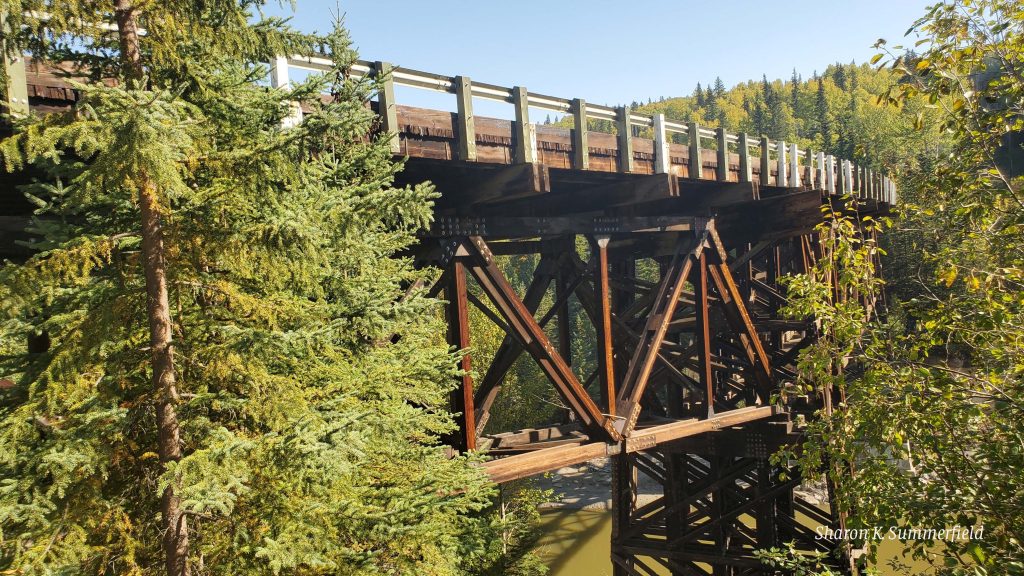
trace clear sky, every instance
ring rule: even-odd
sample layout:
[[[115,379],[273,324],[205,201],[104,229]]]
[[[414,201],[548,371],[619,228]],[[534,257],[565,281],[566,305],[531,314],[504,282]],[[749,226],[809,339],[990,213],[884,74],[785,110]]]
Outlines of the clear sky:
[[[871,47],[879,37],[893,44],[905,43],[904,33],[934,0],[862,0],[854,2],[830,0],[590,0],[341,0],[298,0],[292,24],[305,31],[326,30],[339,7],[362,58],[447,75],[467,75],[474,80],[507,86],[521,85],[532,91],[565,98],[580,97],[590,102],[611,105],[690,94],[698,81],[705,85],[720,76],[727,87],[767,74],[769,79],[790,77],[794,68],[805,78],[835,62],[867,62],[876,51]],[[400,91],[398,103],[444,106],[447,95],[428,96]]]

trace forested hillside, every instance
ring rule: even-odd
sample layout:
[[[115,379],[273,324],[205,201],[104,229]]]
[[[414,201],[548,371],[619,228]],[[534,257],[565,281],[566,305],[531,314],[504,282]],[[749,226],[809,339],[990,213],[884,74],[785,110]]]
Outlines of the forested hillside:
[[[804,79],[795,71],[790,79],[752,80],[727,88],[719,77],[705,85],[698,83],[690,95],[631,102],[630,107],[644,114],[664,113],[668,119],[685,122],[695,121],[709,128],[725,127],[731,133],[745,132],[753,136],[763,135],[853,160],[858,164],[892,173],[906,172],[919,165],[920,159],[934,154],[941,142],[941,135],[935,130],[937,114],[924,98],[913,98],[898,106],[889,105],[888,95],[893,85],[901,82],[901,75],[889,69],[880,69],[869,64],[837,63]],[[614,133],[611,121],[591,120],[591,129]],[[563,118],[557,124],[571,127],[571,118]]]

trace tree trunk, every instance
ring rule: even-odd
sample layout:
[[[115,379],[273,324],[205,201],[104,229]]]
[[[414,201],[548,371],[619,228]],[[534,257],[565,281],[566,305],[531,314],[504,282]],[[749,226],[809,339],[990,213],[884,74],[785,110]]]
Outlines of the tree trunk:
[[[161,463],[177,461],[182,457],[178,419],[175,407],[177,401],[176,378],[173,355],[172,330],[167,282],[166,262],[156,185],[147,174],[138,174],[139,203],[142,237],[142,255],[147,295],[147,310],[150,338],[153,389],[156,397],[156,413],[158,429],[158,451]],[[187,519],[180,509],[180,499],[169,485],[161,496],[162,523],[164,530],[162,541],[165,557],[165,565],[168,576],[190,576],[188,554],[189,548]],[[139,40],[137,16],[129,0],[115,0],[115,11],[122,57],[128,77],[139,82],[144,76]]]

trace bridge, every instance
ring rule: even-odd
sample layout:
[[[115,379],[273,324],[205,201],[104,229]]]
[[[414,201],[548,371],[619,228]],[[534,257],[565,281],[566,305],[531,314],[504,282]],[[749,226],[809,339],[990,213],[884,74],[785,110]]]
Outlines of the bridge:
[[[894,184],[882,174],[794,144],[670,121],[666,117],[534,93],[521,86],[506,87],[361,60],[350,69],[352,76],[377,76],[382,85],[372,106],[396,156],[407,159],[396,185],[433,181],[439,191],[433,224],[412,252],[417,264],[443,270],[435,285],[412,287],[446,299],[447,339],[454,347],[472,350],[470,308],[475,308],[505,335],[488,365],[469,353],[461,361],[462,374],[450,400],[460,428],[448,441],[453,451],[482,451],[492,458],[482,466],[495,482],[506,482],[601,458],[611,459],[613,520],[612,557],[616,575],[770,574],[752,552],[794,540],[799,550],[833,552],[838,569],[850,569],[850,553],[836,541],[816,538],[815,525],[842,526],[843,518],[825,505],[809,503],[794,493],[800,476],[769,458],[779,447],[800,443],[801,425],[829,399],[807,396],[782,403],[775,397],[782,383],[794,380],[796,355],[814,339],[814,321],[783,318],[779,312],[787,300],[781,278],[809,270],[821,255],[815,231],[825,205],[837,205],[847,196],[861,215],[885,215],[898,199]],[[527,429],[490,431],[497,401],[514,362],[525,355],[535,362],[564,405],[552,423]],[[49,112],[72,105],[77,95],[53,68],[9,61],[8,108]],[[395,101],[395,85],[452,94],[457,112],[410,107]],[[325,70],[333,65],[326,57],[279,57],[272,64],[271,84],[287,89],[290,69]],[[501,265],[510,256],[529,256],[532,276],[524,291],[517,291]],[[511,104],[515,120],[478,117],[472,112],[475,99]],[[571,115],[573,129],[532,123],[529,112],[538,110]],[[662,486],[661,496],[640,506],[636,497],[640,474]],[[596,360],[592,370],[572,352],[580,338]],[[6,219],[6,233],[17,233],[17,220]],[[295,108],[287,123],[301,121],[302,109]],[[615,129],[604,133],[593,128],[595,120]]]

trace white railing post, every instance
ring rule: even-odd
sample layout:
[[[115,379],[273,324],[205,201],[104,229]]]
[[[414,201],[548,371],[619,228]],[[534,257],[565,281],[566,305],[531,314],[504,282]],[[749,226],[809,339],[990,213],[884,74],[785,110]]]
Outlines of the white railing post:
[[[536,134],[535,128],[530,122],[528,108],[528,93],[526,87],[513,87],[513,103],[515,111],[514,136],[514,149],[513,158],[514,162],[519,164],[536,162],[537,155]]]
[[[776,182],[778,186],[787,186],[789,179],[787,174],[786,143],[781,140],[777,142],[777,178]]]
[[[669,173],[670,167],[670,158],[666,127],[666,119],[664,114],[656,114],[653,119],[654,129],[655,161],[654,159],[654,172],[660,174],[665,174]]]
[[[792,143],[789,150],[790,158],[790,186],[796,188],[800,187],[799,151],[796,143]]]
[[[830,195],[834,195],[836,192],[835,177],[835,159],[833,155],[828,155],[826,161],[826,190]]]
[[[290,89],[289,70],[288,58],[284,56],[276,56],[270,64],[270,79],[272,87],[286,91]],[[289,102],[289,113],[282,121],[282,128],[288,129],[297,126],[302,122],[303,116],[301,105],[297,102]]]
[[[456,135],[458,142],[459,160],[472,162],[477,160],[475,121],[472,102],[472,83],[470,78],[465,76],[455,76],[455,86],[457,102]]]

